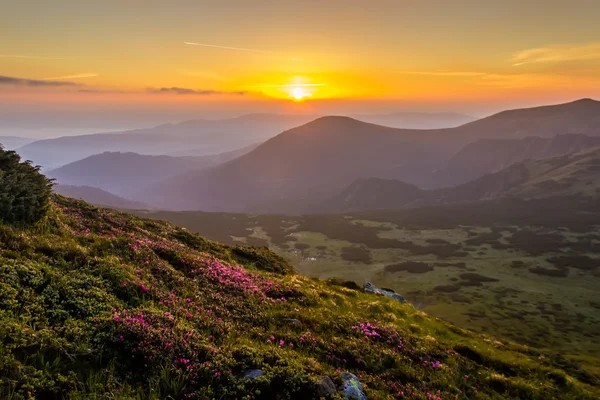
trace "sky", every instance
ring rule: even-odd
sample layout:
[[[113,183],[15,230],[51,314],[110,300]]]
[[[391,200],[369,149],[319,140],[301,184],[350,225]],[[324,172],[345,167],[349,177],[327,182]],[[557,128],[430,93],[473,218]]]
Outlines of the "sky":
[[[121,125],[162,122],[193,117],[218,117],[248,112],[327,113],[382,113],[396,111],[457,111],[479,116],[507,108],[569,101],[584,97],[600,98],[600,0],[510,0],[496,1],[474,0],[301,0],[234,0],[200,1],[111,0],[95,1],[67,0],[0,0],[0,120],[8,124],[84,127]]]

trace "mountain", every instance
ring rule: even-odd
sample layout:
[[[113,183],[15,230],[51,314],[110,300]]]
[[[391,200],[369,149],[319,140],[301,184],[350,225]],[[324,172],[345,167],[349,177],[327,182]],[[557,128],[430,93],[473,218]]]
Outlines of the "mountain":
[[[93,204],[119,209],[146,209],[149,207],[143,203],[126,199],[115,195],[106,191],[94,187],[86,186],[55,185],[53,191],[58,194],[76,199],[80,199]]]
[[[304,125],[287,131],[262,144],[248,154],[213,168],[186,173],[155,185],[136,198],[143,198],[160,208],[175,209],[189,209],[266,212],[296,212],[307,204],[326,198],[361,176],[373,176],[403,164],[441,157],[442,151],[433,146],[409,142],[400,130],[366,123],[346,117],[323,117]]]
[[[285,130],[309,121],[315,117],[305,116],[266,114],[249,114],[235,118],[219,120],[193,120],[161,125],[151,128],[116,132],[64,137],[36,141],[20,148],[19,153],[26,159],[31,159],[35,163],[43,166],[45,170],[54,169],[72,162],[103,152],[132,152],[148,155],[165,155],[174,154],[192,156],[198,156],[221,153],[234,150],[266,140]]]
[[[404,393],[413,398],[508,398],[590,400],[600,397],[600,382],[590,370],[561,354],[554,354],[476,334],[431,317],[407,304],[360,290],[356,284],[339,280],[325,282],[296,275],[284,260],[264,248],[221,245],[164,222],[153,221],[94,207],[79,201],[56,197],[42,226],[24,227],[1,224],[0,261],[0,324],[2,328],[0,360],[1,392],[3,398],[155,398],[290,399],[345,398],[341,387],[345,383],[366,398],[396,398]]]
[[[525,137],[533,135],[550,136],[555,132],[580,132],[600,136],[600,101],[582,100],[573,103],[522,110],[509,111],[455,128],[436,130],[415,130],[390,128],[358,121],[347,117],[323,117],[299,127],[286,131],[264,143],[248,154],[217,167],[195,172],[186,173],[158,184],[140,193],[135,198],[150,202],[158,208],[215,211],[274,213],[300,213],[310,211],[357,179],[373,177],[397,179],[413,172],[426,177],[432,163],[438,165],[448,160],[466,144],[480,137]],[[238,196],[241,190],[245,196]]]
[[[555,197],[571,198],[575,201],[586,201],[597,202],[600,196],[600,146],[576,153],[540,160],[529,160],[514,164],[498,172],[486,175],[470,182],[453,187],[434,190],[422,190],[413,185],[398,181],[374,178],[357,180],[323,205],[325,211],[340,212],[375,209],[389,209],[409,207],[467,203],[506,197],[522,199],[539,199]]]
[[[429,113],[407,112],[399,112],[395,113],[378,115],[361,115],[351,116],[355,119],[374,124],[398,128],[411,129],[435,129],[455,127],[474,121],[476,119],[465,114],[453,113]]]
[[[331,199],[325,203],[325,209],[332,212],[383,209],[394,209],[399,207],[405,207],[416,201],[421,201],[425,195],[426,192],[414,185],[408,184],[402,181],[377,178],[359,178]]]
[[[496,172],[513,164],[530,159],[534,160],[554,157],[600,146],[600,137],[594,137],[578,134],[565,134],[555,136],[551,138],[531,137],[520,139],[482,139],[468,144],[448,160],[443,162],[431,165],[405,166],[389,171],[386,177],[391,177],[405,182],[414,184],[424,189],[432,189],[455,186],[478,178],[486,174]]]
[[[134,153],[107,152],[91,156],[84,159],[71,163],[47,173],[49,177],[56,179],[59,184],[80,186],[82,185],[100,188],[120,196],[130,197],[142,188],[155,182],[192,170],[198,170],[219,164],[238,157],[254,149],[258,145],[253,145],[241,149],[215,155],[192,157],[179,157],[142,155]]]
[[[4,148],[9,150],[13,150],[25,145],[34,141],[33,139],[26,138],[14,136],[0,136],[0,143]]]

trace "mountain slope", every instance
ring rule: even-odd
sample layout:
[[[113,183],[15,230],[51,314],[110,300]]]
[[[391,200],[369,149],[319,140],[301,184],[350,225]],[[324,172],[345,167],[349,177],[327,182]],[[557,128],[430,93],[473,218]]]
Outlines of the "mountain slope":
[[[170,208],[238,211],[262,211],[266,210],[293,211],[327,196],[361,176],[373,176],[394,167],[426,158],[440,157],[441,151],[432,146],[410,143],[405,139],[400,130],[361,122],[347,117],[324,117],[287,131],[264,143],[246,155],[216,167],[196,172],[190,172],[161,183],[140,196],[160,207]]]
[[[163,222],[146,220],[93,207],[58,197],[43,224],[24,230],[0,224],[0,337],[3,345],[0,354],[0,394],[12,398],[192,398],[307,399],[318,398],[323,389],[341,399],[339,388],[348,371],[358,376],[368,398],[389,398],[407,396],[417,399],[521,398],[536,399],[594,399],[600,395],[599,380],[579,365],[562,357],[477,335],[432,318],[394,300],[294,275],[282,259],[263,249],[222,246]]]
[[[0,136],[0,145],[9,150],[13,150],[34,141],[35,140],[27,138],[12,136]]]
[[[55,193],[71,198],[83,200],[92,204],[120,209],[145,209],[149,207],[143,203],[117,196],[111,193],[95,187],[85,186],[55,185],[53,189]]]
[[[597,201],[600,196],[600,146],[580,152],[542,160],[530,160],[514,164],[498,172],[486,175],[470,182],[455,187],[426,191],[400,181],[374,178],[357,180],[325,204],[325,211],[339,212],[385,208],[390,209],[416,206],[456,204],[506,197],[512,197],[522,199],[537,199],[553,197],[570,197],[574,200],[580,199]]]
[[[489,173],[496,172],[513,164],[530,159],[535,160],[554,157],[600,146],[600,137],[593,137],[577,134],[564,134],[550,138],[534,137],[529,137],[522,139],[482,139],[468,144],[448,160],[435,166],[424,166],[420,169],[405,167],[401,169],[389,172],[388,176],[393,176],[397,179],[414,184],[425,189],[433,189],[454,186],[468,182]]]
[[[582,100],[568,104],[505,112],[455,128],[435,130],[396,129],[365,123],[346,117],[324,117],[280,134],[244,156],[215,168],[182,175],[142,192],[137,198],[150,202],[159,208],[238,212],[300,213],[310,211],[317,204],[334,195],[358,178],[375,177],[396,179],[416,170],[425,173],[429,168],[420,167],[444,162],[466,144],[479,138],[492,137],[524,137],[535,135],[546,137],[558,133],[578,132],[600,136],[600,101]],[[239,196],[240,190],[245,196]]]
[[[104,152],[131,152],[150,155],[165,155],[172,154],[192,156],[199,156],[230,151],[261,142],[285,130],[309,121],[314,118],[309,116],[278,115],[272,114],[249,114],[235,118],[220,120],[194,120],[162,125],[151,128],[117,132],[65,137],[36,141],[20,148],[19,153],[26,159],[31,159],[35,163],[43,166],[47,171],[92,155]]]
[[[192,170],[197,170],[220,164],[240,156],[252,150],[256,145],[221,154],[196,157],[179,157],[143,155],[132,153],[107,152],[91,156],[48,172],[48,176],[54,178],[60,184],[80,186],[82,185],[96,187],[121,196],[131,196],[144,187],[154,182]]]

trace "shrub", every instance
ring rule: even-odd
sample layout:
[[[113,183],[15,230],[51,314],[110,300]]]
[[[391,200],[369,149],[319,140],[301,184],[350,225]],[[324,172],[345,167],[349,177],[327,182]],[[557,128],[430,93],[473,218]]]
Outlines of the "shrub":
[[[40,167],[32,165],[30,161],[22,162],[20,157],[15,151],[6,151],[0,145],[0,221],[15,224],[29,224],[37,221],[46,215],[48,209],[52,187],[52,181],[39,172]]]

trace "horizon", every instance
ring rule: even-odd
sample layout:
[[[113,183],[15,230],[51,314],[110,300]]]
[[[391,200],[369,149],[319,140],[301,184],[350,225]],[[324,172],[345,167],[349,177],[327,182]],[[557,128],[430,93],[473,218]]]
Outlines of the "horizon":
[[[534,1],[487,4],[477,1],[465,1],[455,4],[434,0],[417,4],[383,0],[372,7],[360,1],[281,3],[233,1],[213,4],[180,1],[178,7],[155,1],[141,3],[109,1],[88,5],[71,0],[61,0],[51,3],[17,2],[3,7],[0,41],[0,118],[11,128],[127,129],[208,117],[219,119],[250,113],[333,115],[386,114],[396,112],[456,112],[479,118],[504,110],[567,102],[582,98],[600,98],[600,39],[591,10],[600,11],[600,3],[584,0],[570,2],[548,1],[541,10]],[[578,20],[576,27],[567,21]]]

